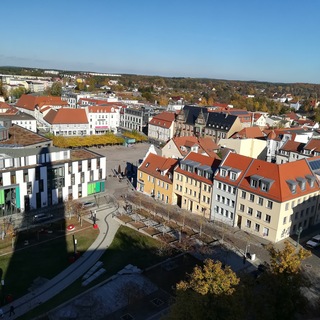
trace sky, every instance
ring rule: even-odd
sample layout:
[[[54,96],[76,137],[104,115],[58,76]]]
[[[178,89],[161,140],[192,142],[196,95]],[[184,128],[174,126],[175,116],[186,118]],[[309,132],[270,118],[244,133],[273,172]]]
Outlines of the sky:
[[[180,0],[56,0],[52,1],[40,0],[2,0],[0,5],[1,13],[0,66],[17,66],[76,71],[84,71],[125,74],[151,75],[169,77],[205,78],[235,80],[248,80],[291,83],[302,82],[320,84],[320,28],[319,24],[320,0]]]

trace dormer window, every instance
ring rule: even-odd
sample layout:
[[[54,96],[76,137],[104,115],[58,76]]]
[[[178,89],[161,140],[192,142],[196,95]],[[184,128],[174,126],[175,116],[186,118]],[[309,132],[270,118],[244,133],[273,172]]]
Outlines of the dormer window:
[[[233,169],[231,170],[230,171],[230,180],[234,180],[233,181],[237,180],[241,172],[241,171],[237,169]]]
[[[227,177],[228,173],[228,172],[230,169],[230,167],[225,166],[221,166],[220,169],[220,173],[221,177]]]
[[[297,185],[298,185],[297,181],[293,180],[288,180],[286,181],[289,187],[291,192],[294,194],[296,193],[297,189]]]
[[[315,187],[314,186],[314,185],[316,178],[312,175],[306,175],[306,178],[311,188]]]
[[[147,168],[150,164],[148,161],[145,166]]]
[[[306,179],[302,177],[300,177],[296,178],[296,179],[301,190],[304,191],[306,188]]]
[[[274,181],[274,180],[269,179],[265,178],[262,178],[260,182],[261,190],[261,191],[268,192],[270,189]]]
[[[256,175],[252,175],[250,178],[250,186],[253,188],[258,188],[259,186],[259,181],[263,178],[260,176]]]

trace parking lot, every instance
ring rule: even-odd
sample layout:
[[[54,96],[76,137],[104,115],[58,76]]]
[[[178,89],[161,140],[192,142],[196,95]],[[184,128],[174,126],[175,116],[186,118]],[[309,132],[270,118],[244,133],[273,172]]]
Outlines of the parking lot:
[[[127,166],[128,171],[131,166],[137,167],[146,154],[151,144],[147,143],[140,143],[129,146],[131,147],[119,146],[110,146],[99,148],[90,148],[89,150],[100,154],[107,157],[107,176],[113,175],[113,170],[119,171],[118,170],[120,164],[121,171],[124,172]],[[157,153],[160,154],[160,149],[156,148]]]

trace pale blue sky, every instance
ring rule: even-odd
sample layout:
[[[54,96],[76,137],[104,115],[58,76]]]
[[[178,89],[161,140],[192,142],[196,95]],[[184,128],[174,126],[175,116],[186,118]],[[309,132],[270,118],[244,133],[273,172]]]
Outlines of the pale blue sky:
[[[2,0],[0,5],[1,11],[0,66],[8,65],[70,70],[153,75],[179,77],[202,77],[220,79],[320,83],[320,31],[319,22],[320,0],[199,0],[195,1],[183,0],[85,0],[38,0],[22,1]]]

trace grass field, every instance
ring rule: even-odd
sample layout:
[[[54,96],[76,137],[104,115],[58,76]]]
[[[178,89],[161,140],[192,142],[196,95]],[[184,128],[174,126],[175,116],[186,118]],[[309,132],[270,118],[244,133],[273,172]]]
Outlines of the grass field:
[[[34,280],[39,277],[50,279],[52,278],[64,269],[70,264],[69,259],[73,254],[74,251],[72,233],[67,232],[65,226],[65,221],[63,220],[43,227],[39,227],[19,233],[14,239],[14,247],[12,250],[12,237],[10,236],[1,241],[0,254],[0,267],[3,271],[3,277],[5,285],[2,289],[1,296],[2,302],[6,294],[12,294],[15,299],[27,293]],[[89,223],[83,222],[82,228],[75,218],[71,220],[67,220],[68,224],[73,224],[76,226],[74,234],[77,239],[77,250],[80,254],[86,251],[95,239],[98,233]],[[25,241],[28,241],[28,245],[25,245]]]
[[[79,280],[63,291],[57,296],[32,311],[20,319],[31,319],[45,313],[66,301],[73,298],[97,284],[102,282],[129,264],[135,265],[143,269],[166,259],[176,253],[171,250],[167,250],[162,243],[150,237],[143,235],[136,231],[127,227],[122,226],[118,231],[112,243],[100,259],[104,264],[104,268],[106,269],[106,273],[88,286],[84,288],[81,285],[81,281]]]

